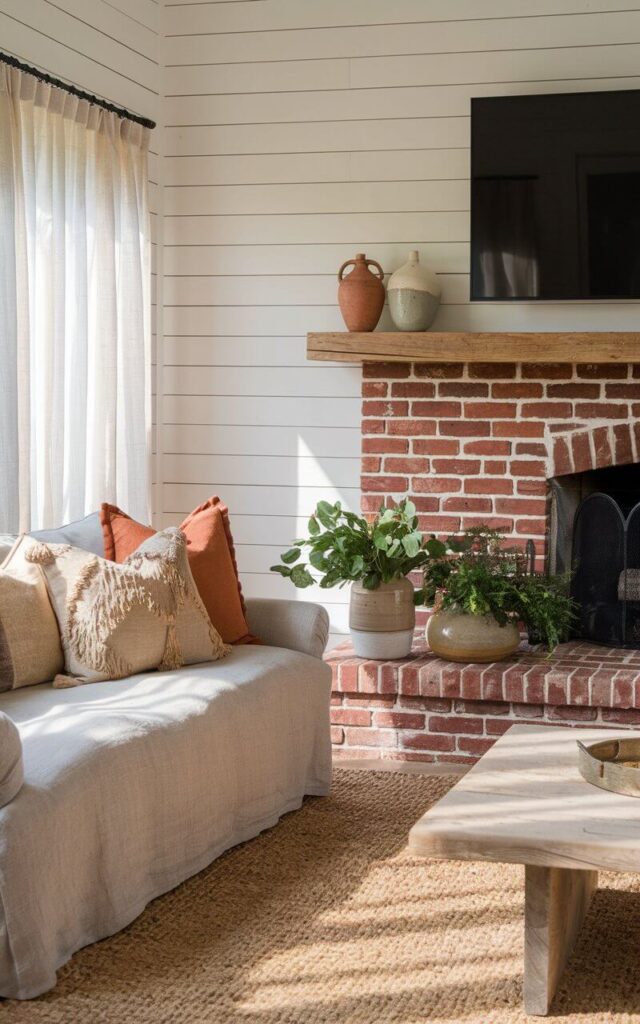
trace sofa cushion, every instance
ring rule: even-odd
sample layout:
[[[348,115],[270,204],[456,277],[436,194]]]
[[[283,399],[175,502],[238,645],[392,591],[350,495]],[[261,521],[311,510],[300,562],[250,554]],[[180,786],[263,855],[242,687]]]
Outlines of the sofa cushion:
[[[227,643],[244,643],[256,641],[249,631],[237,568],[228,509],[215,495],[196,508],[182,523],[180,528],[186,536],[190,567],[201,597],[213,624]],[[121,562],[140,544],[154,533],[153,529],[137,522],[113,505],[103,504],[100,512],[104,535],[104,549],[106,558]]]
[[[7,715],[0,711],[0,808],[9,803],[17,794],[23,783],[23,760],[21,740],[19,732],[15,724]]]
[[[49,599],[45,582],[38,568],[27,560],[26,553],[34,542],[24,534],[16,542],[0,568],[0,691],[27,686],[50,680],[63,668],[64,660],[56,618]]]
[[[104,553],[104,545],[102,528],[100,520],[100,513],[96,511],[79,520],[52,529],[32,531],[29,536],[46,543],[69,544],[103,557]]]
[[[118,678],[154,668],[167,669],[187,664],[214,660],[223,656],[229,650],[211,624],[193,581],[189,567],[184,536],[177,528],[170,528],[149,538],[119,566],[74,546],[34,544],[25,556],[42,570],[59,625],[65,657],[66,676],[56,676],[56,686]]]

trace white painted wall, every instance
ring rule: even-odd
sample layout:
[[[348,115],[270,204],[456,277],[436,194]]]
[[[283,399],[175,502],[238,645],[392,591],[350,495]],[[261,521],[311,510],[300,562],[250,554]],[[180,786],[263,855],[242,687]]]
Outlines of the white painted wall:
[[[343,260],[363,250],[392,272],[414,246],[443,278],[444,301],[437,327],[479,329],[636,327],[637,304],[468,304],[468,226],[469,102],[470,96],[640,87],[640,5],[629,0],[415,0],[233,0],[188,3],[166,0],[163,9],[149,0],[0,0],[1,46],[25,60],[167,124],[157,135],[161,167],[152,155],[152,180],[164,179],[164,248],[159,261],[164,291],[164,339],[159,358],[160,423],[158,523],[174,523],[207,495],[217,491],[229,502],[245,593],[252,595],[294,596],[290,585],[267,572],[280,551],[301,529],[318,497],[338,497],[356,509],[359,501],[360,368],[306,363],[305,332],[343,327],[336,305],[335,271]],[[346,593],[332,591],[328,604],[336,634],[346,629]],[[160,86],[155,62],[159,18],[164,39]]]
[[[164,8],[165,224],[165,320],[161,506],[163,522],[171,522],[211,492],[220,492],[230,504],[244,586],[248,595],[293,596],[291,586],[267,572],[282,546],[299,532],[317,497],[339,498],[356,508],[359,501],[360,369],[305,362],[305,332],[343,327],[336,305],[336,270],[342,261],[363,250],[392,272],[414,246],[443,278],[444,302],[437,324],[441,329],[636,328],[637,304],[468,304],[469,101],[472,96],[640,87],[640,5],[626,0],[418,0],[254,0],[190,3],[167,0]],[[346,593],[328,592],[334,631],[346,630]]]

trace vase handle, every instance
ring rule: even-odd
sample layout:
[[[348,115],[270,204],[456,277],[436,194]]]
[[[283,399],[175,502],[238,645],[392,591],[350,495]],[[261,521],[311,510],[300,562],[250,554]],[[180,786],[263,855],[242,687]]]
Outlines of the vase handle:
[[[376,275],[381,282],[384,278],[384,272],[381,266],[377,261],[371,259],[367,259],[364,261],[367,268],[374,266],[380,272]],[[343,263],[338,272],[338,280],[342,281],[343,277],[343,273],[346,268],[351,265],[356,266],[356,259],[350,259]]]
[[[338,272],[337,276],[339,281],[342,281],[343,277],[343,273],[346,268],[351,265],[355,265],[356,262],[355,259],[350,259],[343,263]]]

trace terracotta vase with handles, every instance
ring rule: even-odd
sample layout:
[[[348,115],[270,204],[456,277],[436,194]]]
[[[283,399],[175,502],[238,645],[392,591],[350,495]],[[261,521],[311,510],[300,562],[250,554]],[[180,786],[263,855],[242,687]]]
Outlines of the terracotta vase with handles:
[[[380,318],[384,304],[385,292],[383,281],[384,273],[380,264],[367,258],[365,254],[357,254],[355,258],[347,261],[342,265],[338,273],[338,301],[345,324],[350,332],[369,332],[374,330]],[[347,275],[343,276],[345,269],[353,265],[354,269]],[[375,267],[378,273],[373,273],[368,267]]]

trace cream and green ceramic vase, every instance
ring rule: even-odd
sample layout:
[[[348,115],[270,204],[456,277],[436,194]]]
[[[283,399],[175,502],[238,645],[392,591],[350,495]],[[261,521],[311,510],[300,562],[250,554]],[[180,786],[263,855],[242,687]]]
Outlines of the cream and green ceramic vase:
[[[411,652],[415,623],[414,587],[408,579],[403,577],[387,583],[382,583],[374,590],[365,589],[360,583],[354,582],[351,588],[349,615],[350,632],[355,654],[359,657],[375,660],[386,660],[402,658]]]
[[[418,250],[410,251],[408,261],[391,275],[387,287],[387,295],[391,317],[398,330],[418,332],[425,331],[431,326],[439,307],[441,295],[441,288],[436,275],[420,263]]]
[[[520,645],[520,634],[516,623],[508,623],[502,627],[492,615],[483,616],[470,614],[451,608],[434,611],[427,624],[426,638],[430,648],[438,657],[456,662],[485,663],[499,661],[514,653]]]

